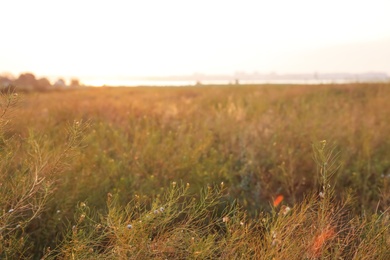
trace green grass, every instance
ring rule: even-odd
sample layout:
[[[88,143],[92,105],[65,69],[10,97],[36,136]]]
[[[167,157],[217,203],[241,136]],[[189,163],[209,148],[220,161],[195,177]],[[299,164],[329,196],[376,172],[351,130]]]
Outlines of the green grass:
[[[368,84],[301,86],[259,86],[179,88],[108,88],[30,93],[5,93],[1,100],[0,143],[0,258],[9,259],[29,258],[66,259],[336,259],[390,259],[390,191],[390,104],[390,84]],[[272,205],[278,194],[284,198],[280,205]]]

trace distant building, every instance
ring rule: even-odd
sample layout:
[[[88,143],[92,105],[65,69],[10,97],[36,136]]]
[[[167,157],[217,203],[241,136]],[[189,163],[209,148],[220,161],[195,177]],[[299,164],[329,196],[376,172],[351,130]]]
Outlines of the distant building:
[[[65,81],[63,79],[59,79],[54,83],[54,87],[64,88],[67,87]]]

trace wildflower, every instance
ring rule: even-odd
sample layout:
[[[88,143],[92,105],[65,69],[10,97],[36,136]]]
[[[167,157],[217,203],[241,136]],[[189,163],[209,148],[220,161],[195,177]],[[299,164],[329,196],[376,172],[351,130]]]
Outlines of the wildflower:
[[[159,211],[157,210],[152,211],[155,213],[153,214],[159,214]]]
[[[189,188],[190,186],[190,184],[188,183],[186,183],[186,187]]]
[[[240,221],[240,225],[243,226],[244,224],[244,222]]]
[[[320,192],[319,195],[320,198],[323,199],[325,198],[325,193],[324,192]]]
[[[59,210],[56,211],[57,215],[58,214],[62,212]]]
[[[280,210],[279,214],[283,214],[281,215],[286,216],[291,210],[291,208],[287,206],[283,205]]]
[[[81,202],[80,205],[80,207],[86,207],[86,204],[83,202]]]
[[[273,202],[273,206],[276,207],[283,201],[284,197],[283,195],[278,195]]]
[[[222,219],[224,223],[227,223],[230,219],[228,216],[224,216],[226,217],[222,217],[224,218]]]
[[[328,240],[332,239],[335,235],[334,228],[330,227],[328,227],[322,231],[314,240],[309,252],[312,257],[315,258],[320,256],[322,247]]]
[[[272,243],[270,244],[274,247],[277,246],[281,244],[281,241],[278,239],[273,239]]]
[[[160,209],[159,209],[161,213],[165,210],[164,207],[160,207]]]
[[[127,227],[127,229],[132,229],[132,225],[130,224],[128,224]]]
[[[224,182],[221,182],[221,186],[223,189],[224,183]]]
[[[8,212],[8,213],[12,213],[14,210],[15,209],[10,209]]]
[[[177,183],[176,182],[172,182],[172,186],[175,187]]]

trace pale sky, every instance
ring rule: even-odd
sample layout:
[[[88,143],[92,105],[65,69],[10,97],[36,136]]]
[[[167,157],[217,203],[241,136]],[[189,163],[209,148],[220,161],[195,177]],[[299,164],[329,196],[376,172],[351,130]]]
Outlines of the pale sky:
[[[1,0],[0,8],[0,72],[10,72],[16,76],[22,72],[32,72],[38,76],[57,76],[85,78],[109,78],[133,76],[161,76],[199,73],[212,74],[231,74],[237,71],[268,73],[273,72],[281,73],[344,72],[356,73],[372,71],[390,73],[390,0],[382,0],[252,0],[154,0],[103,1],[75,0],[60,1],[50,0]]]

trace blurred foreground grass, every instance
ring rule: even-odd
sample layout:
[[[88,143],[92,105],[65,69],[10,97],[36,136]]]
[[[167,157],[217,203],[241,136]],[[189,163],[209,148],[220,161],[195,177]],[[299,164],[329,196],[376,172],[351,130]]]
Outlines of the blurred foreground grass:
[[[115,259],[287,259],[390,259],[390,209],[390,84],[366,84],[305,86],[263,86],[168,88],[102,88],[34,93],[4,94],[1,105],[1,116],[0,258]]]

